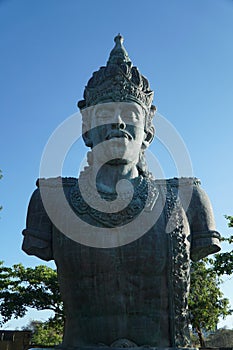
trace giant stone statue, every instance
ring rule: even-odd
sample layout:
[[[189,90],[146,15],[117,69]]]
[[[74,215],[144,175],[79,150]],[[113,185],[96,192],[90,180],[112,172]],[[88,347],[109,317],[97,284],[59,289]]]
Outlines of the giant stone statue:
[[[118,35],[106,66],[99,69],[88,82],[84,92],[84,99],[78,103],[83,118],[83,138],[86,145],[91,149],[88,155],[88,164],[81,173],[79,178],[50,178],[37,180],[38,187],[32,195],[28,210],[26,229],[24,230],[23,250],[30,255],[35,255],[44,260],[54,259],[57,267],[59,283],[65,310],[65,327],[63,341],[59,349],[80,349],[84,347],[140,347],[147,346],[159,348],[190,347],[187,301],[189,286],[189,273],[190,259],[195,261],[219,250],[219,234],[216,230],[211,205],[197,178],[177,178],[165,180],[155,179],[152,174],[148,171],[144,152],[154,138],[154,129],[152,120],[156,108],[152,105],[153,95],[147,80],[131,62],[123,45],[123,38]]]

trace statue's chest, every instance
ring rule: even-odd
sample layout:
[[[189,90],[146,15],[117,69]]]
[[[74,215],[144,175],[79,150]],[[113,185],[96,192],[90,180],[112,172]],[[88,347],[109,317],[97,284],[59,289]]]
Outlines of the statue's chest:
[[[147,218],[151,223],[149,229],[145,230],[145,222],[139,222],[143,230],[141,236],[127,244],[120,245],[113,248],[95,248],[87,245],[81,244],[69,238],[65,235],[61,233],[54,227],[53,248],[55,260],[59,270],[72,275],[73,273],[80,278],[88,278],[107,279],[113,276],[144,276],[143,278],[160,275],[166,272],[165,268],[174,253],[171,248],[179,244],[178,240],[182,239],[182,244],[185,250],[189,251],[189,243],[187,238],[189,235],[189,227],[186,215],[180,205],[175,210],[173,205],[169,211],[169,201],[161,194],[153,197],[157,199]],[[73,199],[68,195],[69,203],[79,218],[97,229],[103,227],[111,233],[113,227],[118,225],[118,214],[116,213],[113,221],[111,215],[105,213],[100,217],[93,212],[86,206],[82,203],[79,203],[80,197],[75,190],[73,193]],[[121,213],[127,222],[126,226],[130,228],[130,211]],[[131,206],[125,210],[131,209],[134,213],[138,211],[138,215],[140,218],[140,204],[135,208]],[[82,233],[82,225],[75,227],[80,232],[74,232],[80,237]],[[180,232],[173,231],[179,223]],[[70,217],[64,217],[68,224]],[[143,203],[143,197],[141,197],[139,203]],[[173,217],[172,221],[170,220],[171,212]],[[168,221],[169,222],[170,229],[168,231]],[[133,220],[136,218],[133,214]]]
[[[162,215],[154,226],[140,238],[128,244],[113,248],[95,248],[86,246],[78,243],[68,238],[54,228],[54,235],[53,242],[55,259],[59,269],[69,270],[82,278],[86,276],[106,277],[116,275],[141,275],[148,276],[161,274],[165,267],[167,261],[168,251],[168,238],[165,232],[165,219]]]

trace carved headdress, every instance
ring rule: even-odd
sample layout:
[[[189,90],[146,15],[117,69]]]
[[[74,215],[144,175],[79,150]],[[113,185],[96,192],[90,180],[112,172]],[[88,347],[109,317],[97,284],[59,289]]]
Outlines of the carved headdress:
[[[84,93],[84,99],[78,102],[78,107],[82,110],[88,107],[102,103],[111,102],[135,102],[142,106],[146,110],[146,114],[149,115],[154,114],[155,108],[152,104],[154,93],[150,89],[148,80],[139,72],[138,68],[133,65],[123,45],[123,37],[119,34],[114,38],[115,46],[112,50],[108,61],[106,67],[102,67],[96,72],[94,72],[92,77],[85,88]]]

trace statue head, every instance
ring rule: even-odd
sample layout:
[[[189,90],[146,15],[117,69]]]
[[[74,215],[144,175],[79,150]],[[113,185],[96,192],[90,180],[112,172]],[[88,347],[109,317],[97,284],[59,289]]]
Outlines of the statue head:
[[[139,172],[145,171],[145,161],[144,152],[153,139],[155,131],[152,122],[156,109],[152,104],[154,92],[150,90],[149,82],[132,63],[123,45],[123,37],[119,34],[114,38],[115,46],[111,52],[106,67],[102,67],[96,72],[94,72],[92,77],[88,82],[84,92],[84,99],[78,102],[78,106],[81,112],[83,120],[83,138],[86,145],[91,148],[95,147],[98,143],[114,138],[115,142],[112,142],[109,146],[112,151],[117,150],[116,157],[122,147],[121,158],[135,156],[137,157]],[[136,142],[139,147],[133,147],[134,151],[134,155],[126,154],[129,149],[130,141]]]

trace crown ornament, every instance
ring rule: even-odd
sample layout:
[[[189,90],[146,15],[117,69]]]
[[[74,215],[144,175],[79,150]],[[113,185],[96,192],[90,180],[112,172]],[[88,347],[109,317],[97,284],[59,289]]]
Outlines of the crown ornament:
[[[154,93],[150,89],[148,80],[139,72],[138,68],[133,65],[123,44],[123,38],[119,33],[114,39],[115,45],[111,52],[108,60],[106,66],[100,68],[98,71],[94,72],[91,78],[88,82],[83,95],[84,99],[78,102],[78,107],[82,110],[88,107],[102,103],[111,102],[135,102],[142,106],[148,114],[149,113],[156,108],[152,104]]]

